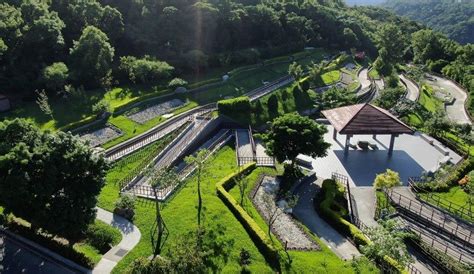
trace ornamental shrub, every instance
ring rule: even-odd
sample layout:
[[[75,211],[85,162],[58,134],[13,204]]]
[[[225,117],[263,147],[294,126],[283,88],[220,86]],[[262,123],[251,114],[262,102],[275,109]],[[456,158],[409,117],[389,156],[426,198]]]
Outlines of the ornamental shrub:
[[[97,249],[103,254],[107,252],[111,247],[117,244],[121,240],[121,236],[120,232],[116,229],[104,223],[100,222],[97,222],[91,225],[90,225],[86,233],[86,241]]]
[[[230,116],[234,116],[237,114],[243,114],[245,113],[250,114],[251,110],[250,100],[249,97],[243,96],[244,97],[239,97],[231,99],[223,100],[219,101],[217,104],[219,112]]]

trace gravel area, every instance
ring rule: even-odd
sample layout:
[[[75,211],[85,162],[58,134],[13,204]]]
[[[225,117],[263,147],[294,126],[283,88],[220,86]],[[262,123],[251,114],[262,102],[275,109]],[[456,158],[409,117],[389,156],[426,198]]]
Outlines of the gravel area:
[[[278,216],[272,227],[272,231],[279,239],[284,246],[287,241],[288,245],[288,249],[305,250],[319,250],[320,248],[299,226],[292,217],[292,216],[286,213],[282,212],[281,205],[286,202],[279,200],[277,204],[273,204],[273,208],[269,209],[265,204],[265,195],[271,195],[274,199],[279,187],[279,182],[275,177],[265,176],[260,186],[257,190],[253,199],[253,201],[257,209],[266,221],[268,220],[270,213],[278,206]]]
[[[347,85],[348,85],[354,81],[351,75],[344,72],[342,72],[341,75],[342,75],[341,78],[341,82]]]
[[[101,128],[99,129],[89,133],[84,134],[80,136],[81,139],[89,141],[90,145],[94,147],[99,146],[105,143],[122,135],[122,133],[119,129],[109,126],[105,126],[107,127]]]
[[[179,99],[172,99],[174,100],[167,101],[163,103],[149,107],[141,111],[132,114],[127,116],[130,118],[130,119],[138,123],[142,124],[152,119],[161,115],[165,114],[173,109],[177,108],[185,104],[186,103]]]

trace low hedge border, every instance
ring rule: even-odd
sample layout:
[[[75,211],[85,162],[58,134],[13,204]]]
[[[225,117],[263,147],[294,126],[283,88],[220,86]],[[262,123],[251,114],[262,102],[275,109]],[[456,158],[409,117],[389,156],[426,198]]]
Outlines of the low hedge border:
[[[273,245],[265,233],[253,219],[238,203],[228,192],[235,184],[233,179],[238,176],[250,173],[252,171],[256,168],[256,163],[251,163],[246,165],[238,172],[233,173],[227,176],[216,184],[216,189],[218,197],[222,200],[247,231],[258,248],[262,253],[269,264],[279,273],[281,269],[279,261],[279,254],[277,249]]]
[[[314,199],[314,206],[317,212],[332,226],[340,233],[349,237],[360,250],[360,247],[371,243],[371,242],[358,227],[346,220],[336,212],[335,212],[330,208],[335,198],[340,192],[335,181],[331,179],[323,180],[322,191],[319,199]],[[402,273],[406,272],[394,259],[386,256],[379,264],[385,268],[387,267],[395,271]],[[320,205],[317,201],[321,201]]]

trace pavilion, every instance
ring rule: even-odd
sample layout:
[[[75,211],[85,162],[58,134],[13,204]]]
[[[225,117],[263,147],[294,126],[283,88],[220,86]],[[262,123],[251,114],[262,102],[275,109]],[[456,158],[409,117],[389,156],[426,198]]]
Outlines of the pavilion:
[[[387,155],[392,156],[395,140],[395,138],[402,134],[413,134],[414,132],[411,128],[397,118],[388,111],[384,109],[368,103],[365,103],[336,108],[328,110],[322,111],[322,113],[334,127],[333,139],[336,139],[338,133],[346,136],[346,139],[344,149],[344,153],[347,154],[350,146],[350,140],[353,135],[372,135],[375,140],[377,135],[391,135],[390,144]]]

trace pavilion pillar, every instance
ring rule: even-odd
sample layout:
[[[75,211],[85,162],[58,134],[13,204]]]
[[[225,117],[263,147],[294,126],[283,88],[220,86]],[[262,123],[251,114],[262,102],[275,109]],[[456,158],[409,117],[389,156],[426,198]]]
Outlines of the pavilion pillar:
[[[333,128],[333,139],[336,140],[337,138],[337,132],[336,128]]]
[[[372,134],[374,135],[372,136],[375,141],[377,139],[376,134]]]
[[[398,134],[391,134],[390,144],[388,152],[388,154],[390,157],[393,153],[394,145],[396,136],[397,138],[398,136]]]
[[[350,138],[351,140],[352,135],[348,134],[347,136],[346,134],[346,138],[344,150],[344,154],[347,155],[349,150]]]

